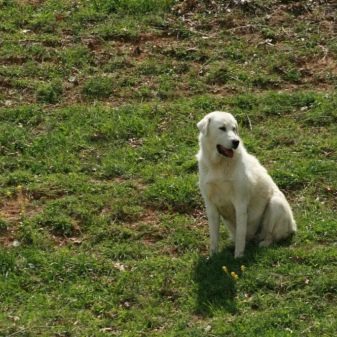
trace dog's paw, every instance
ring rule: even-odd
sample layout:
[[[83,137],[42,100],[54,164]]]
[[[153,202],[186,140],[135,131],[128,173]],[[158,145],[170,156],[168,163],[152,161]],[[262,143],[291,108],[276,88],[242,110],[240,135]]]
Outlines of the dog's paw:
[[[272,241],[273,240],[264,240],[259,243],[259,247],[269,247],[271,245]]]
[[[235,252],[234,257],[236,259],[240,258],[244,256],[244,253],[242,252]]]

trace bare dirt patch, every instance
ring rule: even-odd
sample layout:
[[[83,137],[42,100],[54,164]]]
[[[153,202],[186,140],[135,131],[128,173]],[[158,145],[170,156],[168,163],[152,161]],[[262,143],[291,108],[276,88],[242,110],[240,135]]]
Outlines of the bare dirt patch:
[[[7,224],[7,228],[4,228],[0,233],[0,245],[5,246],[11,246],[15,243],[16,233],[19,227],[20,223],[23,218],[29,218],[35,215],[40,211],[37,206],[33,205],[29,197],[20,190],[14,197],[3,200],[0,200],[0,219]]]
[[[33,206],[29,197],[22,192],[20,192],[13,198],[7,199],[0,202],[0,217],[9,223],[15,223],[19,221],[23,216],[30,217],[37,213],[38,211],[35,206]]]

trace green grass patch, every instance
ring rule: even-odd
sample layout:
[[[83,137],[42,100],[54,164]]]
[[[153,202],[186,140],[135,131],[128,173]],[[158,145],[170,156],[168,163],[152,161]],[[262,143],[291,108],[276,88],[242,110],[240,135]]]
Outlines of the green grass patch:
[[[84,84],[84,86],[82,90],[83,95],[89,98],[98,98],[96,99],[106,98],[110,96],[113,92],[114,85],[114,81],[112,78],[102,77],[98,77],[90,79]]]
[[[336,48],[332,32],[334,19],[329,3],[259,0],[243,4],[228,2],[101,0],[83,2],[49,1],[0,1],[0,121],[0,302],[0,336],[187,336],[285,336],[334,337],[336,329],[336,252],[337,142]],[[196,155],[198,147],[196,122],[212,110],[231,111],[239,121],[239,132],[248,150],[258,157],[290,201],[298,226],[298,233],[292,240],[263,249],[250,244],[243,259],[233,260],[233,246],[225,229],[221,226],[220,254],[208,259],[208,231],[203,202],[198,189]]]
[[[48,84],[44,84],[39,86],[36,91],[36,98],[38,102],[54,104],[58,102],[61,95],[63,91],[62,84],[58,82],[53,82],[55,83]]]

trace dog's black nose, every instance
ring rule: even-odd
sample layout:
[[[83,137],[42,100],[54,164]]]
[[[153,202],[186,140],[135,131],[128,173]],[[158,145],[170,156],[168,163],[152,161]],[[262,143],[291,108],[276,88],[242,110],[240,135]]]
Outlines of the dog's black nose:
[[[239,145],[240,141],[238,140],[232,140],[232,145],[234,149],[238,149],[237,148]]]

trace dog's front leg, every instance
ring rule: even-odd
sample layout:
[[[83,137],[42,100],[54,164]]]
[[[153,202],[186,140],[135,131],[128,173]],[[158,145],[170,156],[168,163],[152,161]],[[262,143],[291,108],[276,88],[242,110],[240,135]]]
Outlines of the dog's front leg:
[[[219,232],[220,215],[215,205],[214,205],[210,202],[206,202],[206,209],[208,220],[210,239],[210,255],[212,255],[218,252]]]
[[[242,206],[237,209],[236,210],[236,221],[235,242],[235,252],[234,257],[237,258],[242,257],[244,254],[245,246],[246,242],[247,224],[247,207],[242,207]]]

